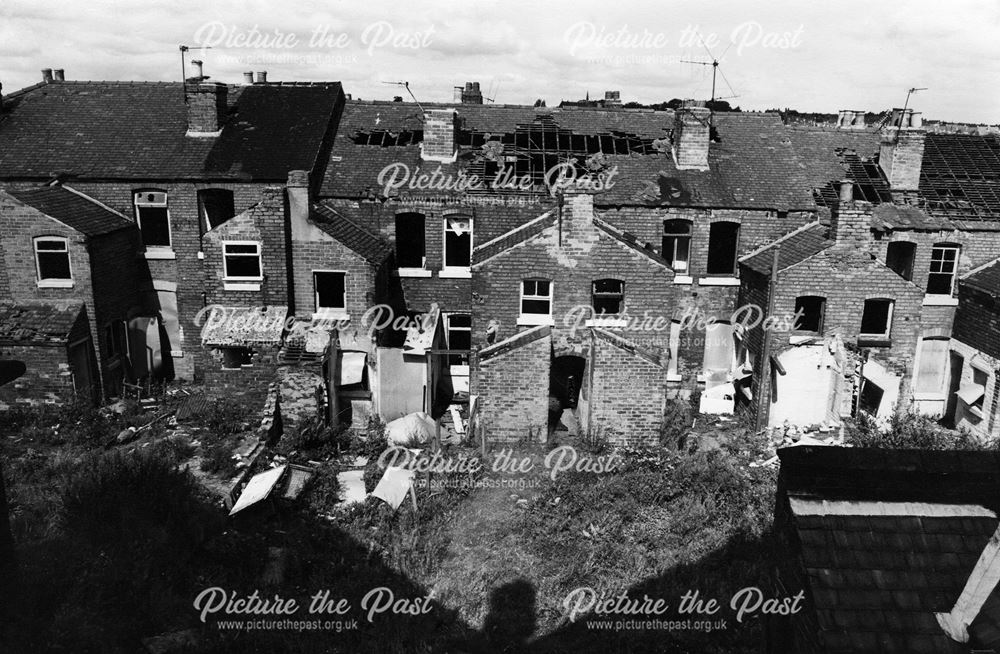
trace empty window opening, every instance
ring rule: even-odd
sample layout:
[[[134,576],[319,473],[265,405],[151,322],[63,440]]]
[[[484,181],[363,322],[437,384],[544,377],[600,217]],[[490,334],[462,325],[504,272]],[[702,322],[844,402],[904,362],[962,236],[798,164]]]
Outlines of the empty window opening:
[[[471,314],[452,313],[446,314],[447,338],[447,350],[460,350],[464,353],[456,354],[449,354],[449,365],[469,365],[469,352],[472,346],[471,331]]]
[[[945,385],[947,373],[949,340],[945,338],[926,338],[921,341],[919,356],[919,363],[917,368],[914,389],[915,393],[928,393],[943,394],[945,390]]]
[[[223,244],[224,274],[226,279],[249,279],[260,280],[262,276],[260,243],[238,242],[227,242]]]
[[[423,214],[417,213],[403,213],[395,216],[395,243],[397,268],[423,268],[425,264],[425,218]]]
[[[903,241],[898,241],[894,242],[890,242],[887,247],[886,262],[887,267],[904,279],[910,281],[912,280],[913,269],[916,247],[915,243]]]
[[[552,283],[546,280],[524,280],[522,284],[521,307],[521,313],[525,315],[551,315],[552,291]]]
[[[327,310],[346,310],[346,272],[332,271],[314,271],[313,276],[315,300],[316,311]]]
[[[143,191],[135,194],[135,212],[143,243],[145,247],[171,247],[171,234],[167,198],[167,193],[156,191]]]
[[[952,295],[955,276],[960,248],[956,245],[944,244],[934,244],[931,254],[931,260],[926,293],[938,295]]]
[[[865,301],[860,330],[860,334],[867,337],[888,338],[890,333],[893,304],[892,300],[886,299],[870,299]]]
[[[233,218],[235,214],[233,192],[226,189],[203,189],[198,192],[199,211],[206,231],[209,231]]]
[[[444,267],[468,268],[471,263],[472,239],[472,219],[467,216],[450,216],[445,218],[444,253]]]
[[[38,280],[72,280],[67,240],[63,238],[39,238],[34,240],[35,255],[37,267]]]
[[[707,274],[730,275],[735,273],[740,224],[731,222],[717,222],[712,224],[710,228]]]
[[[798,331],[816,333],[821,333],[823,329],[823,325],[825,310],[825,298],[818,296],[801,296],[796,298],[795,305],[796,323],[794,328]]]
[[[225,369],[238,369],[244,367],[252,366],[253,351],[249,348],[243,347],[224,347],[220,349],[222,356],[222,367]]]
[[[125,321],[121,320],[110,322],[106,327],[105,332],[106,354],[108,358],[114,358],[128,355],[128,346],[127,327]]]
[[[664,221],[664,234],[662,240],[662,255],[674,270],[680,272],[688,270],[691,235],[691,221],[672,219]]]
[[[624,306],[624,281],[613,279],[602,279],[593,282],[592,300],[595,313],[599,315],[610,314],[615,315],[620,314]]]

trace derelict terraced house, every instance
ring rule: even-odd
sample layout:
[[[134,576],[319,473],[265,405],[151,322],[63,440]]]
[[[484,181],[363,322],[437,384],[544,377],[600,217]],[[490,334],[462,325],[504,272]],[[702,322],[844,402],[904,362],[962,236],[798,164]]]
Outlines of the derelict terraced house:
[[[235,216],[260,203],[270,188],[284,188],[290,170],[321,172],[345,97],[339,83],[269,83],[261,72],[255,82],[248,72],[242,84],[217,83],[201,75],[180,83],[67,81],[61,71],[44,70],[43,82],[2,97],[0,108],[0,185],[15,197],[30,198],[46,185],[61,184],[133,226],[138,240],[126,255],[139,261],[144,277],[138,284],[138,296],[129,308],[110,316],[88,307],[94,353],[110,395],[118,388],[110,377],[154,376],[184,379],[199,379],[205,367],[221,364],[203,348],[195,318],[209,300],[205,288],[222,282],[238,285],[242,293],[236,298],[246,306],[291,306],[293,297],[285,272],[288,268],[283,211],[270,217],[278,222],[276,240],[243,238],[237,244],[220,243],[218,256],[233,264],[232,279],[217,280],[228,268],[206,264],[206,238]],[[44,302],[63,302],[79,298],[79,288],[52,286],[34,262],[22,259],[16,251],[0,251],[9,275],[0,278],[0,296],[18,301],[8,285],[18,283],[45,287]],[[113,321],[126,320],[133,333],[127,339],[126,367],[109,372],[121,355]],[[95,284],[95,294],[132,293],[127,284]],[[35,237],[45,237],[54,231],[45,227]]]

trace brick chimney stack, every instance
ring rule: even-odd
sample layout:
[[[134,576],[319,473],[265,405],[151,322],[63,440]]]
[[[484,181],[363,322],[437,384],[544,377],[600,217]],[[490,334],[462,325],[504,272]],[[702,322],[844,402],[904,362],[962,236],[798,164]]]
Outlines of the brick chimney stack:
[[[677,168],[681,170],[699,170],[706,171],[710,168],[708,159],[710,135],[710,110],[707,108],[688,99],[683,106],[674,111],[673,154]]]
[[[871,203],[857,201],[853,199],[854,180],[846,179],[839,182],[839,201],[831,212],[831,227],[830,234],[837,246],[844,246],[859,247],[867,249],[873,241],[871,226],[872,208]]]
[[[457,152],[456,146],[457,116],[455,109],[434,109],[425,111],[424,118],[423,140],[421,144],[421,155],[423,160],[442,162],[442,163],[455,161]]]
[[[913,191],[918,189],[926,136],[926,132],[923,128],[920,114],[911,110],[894,109],[890,125],[885,129],[880,143],[879,164],[887,178],[892,191]]]
[[[620,91],[606,91],[603,104],[604,107],[621,107]]]
[[[288,172],[286,191],[290,227],[293,241],[299,241],[322,240],[323,236],[319,229],[309,221],[311,205],[309,172],[304,170],[293,170]]]
[[[225,84],[205,81],[206,77],[202,75],[201,66],[196,66],[198,75],[185,82],[185,100],[187,107],[187,136],[215,136],[221,131],[223,119],[227,110],[227,97],[228,89]]]
[[[483,104],[483,96],[481,91],[479,82],[466,82],[465,87],[461,95],[461,104]]]
[[[53,80],[53,73],[51,68],[45,68],[41,70],[42,74],[42,79],[44,83],[51,83]]]

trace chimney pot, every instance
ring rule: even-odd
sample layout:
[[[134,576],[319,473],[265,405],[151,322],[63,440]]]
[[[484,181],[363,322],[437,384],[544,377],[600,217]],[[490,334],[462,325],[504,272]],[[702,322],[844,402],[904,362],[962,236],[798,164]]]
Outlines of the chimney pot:
[[[267,71],[258,71],[256,74],[256,83],[267,83]]]
[[[199,78],[204,78],[203,71],[203,61],[199,60],[192,60],[192,65],[194,66],[196,74],[195,76]]]
[[[53,74],[51,68],[43,68],[42,71],[42,78],[44,83],[49,83],[53,81]]]
[[[254,81],[254,77],[253,72],[243,72],[243,78],[244,84],[251,85]]]
[[[65,77],[64,76],[64,69],[54,69],[53,73],[55,81],[64,81]]]
[[[456,87],[456,97],[461,90],[461,93],[460,100],[462,104],[483,104],[483,97],[478,82],[466,82],[463,91],[461,87]]]

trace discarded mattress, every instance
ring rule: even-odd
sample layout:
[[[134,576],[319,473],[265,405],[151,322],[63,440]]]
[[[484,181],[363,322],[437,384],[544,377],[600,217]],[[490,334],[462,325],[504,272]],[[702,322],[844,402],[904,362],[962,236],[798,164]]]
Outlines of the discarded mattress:
[[[424,412],[415,412],[387,423],[386,428],[386,437],[389,444],[402,445],[412,442],[426,443],[435,436],[437,428],[436,421]]]

